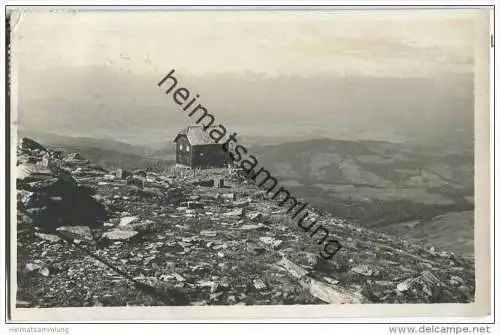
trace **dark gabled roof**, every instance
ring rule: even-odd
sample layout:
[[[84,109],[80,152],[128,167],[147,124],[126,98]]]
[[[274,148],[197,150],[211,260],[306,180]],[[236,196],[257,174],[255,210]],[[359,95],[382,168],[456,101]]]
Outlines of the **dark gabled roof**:
[[[209,135],[211,129],[215,127],[210,127],[205,130],[202,126],[190,126],[180,131],[174,139],[174,142],[176,142],[179,136],[186,136],[188,140],[191,145],[202,145],[217,144]]]

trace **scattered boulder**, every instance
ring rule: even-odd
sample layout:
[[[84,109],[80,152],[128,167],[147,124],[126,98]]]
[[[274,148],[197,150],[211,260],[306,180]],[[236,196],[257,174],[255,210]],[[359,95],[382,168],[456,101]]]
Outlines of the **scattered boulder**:
[[[137,218],[139,217],[131,216],[124,216],[126,217],[122,217],[120,220],[119,226],[122,227],[130,225],[133,222],[139,219]]]
[[[399,292],[404,292],[410,289],[412,285],[415,280],[416,279],[411,278],[399,283],[396,287]]]
[[[369,277],[371,276],[375,276],[379,274],[379,271],[371,268],[370,266],[366,265],[359,265],[361,266],[357,266],[351,269],[351,271],[361,275]]]
[[[271,246],[271,247],[276,249],[277,248],[281,245],[283,241],[281,240],[276,239],[272,237],[266,236],[262,237],[260,237],[259,240],[265,244]]]
[[[260,279],[255,279],[254,281],[253,279],[253,284],[256,289],[259,290],[265,289],[266,287],[265,283]]]
[[[217,232],[216,231],[212,231],[204,230],[205,231],[201,231],[200,234],[202,236],[211,237],[215,237],[217,236]]]
[[[93,229],[102,227],[102,223],[108,218],[108,213],[104,205],[100,202],[92,197],[92,190],[86,187],[80,186],[73,177],[63,171],[59,171],[56,176],[49,179],[45,179],[20,185],[23,190],[32,193],[24,193],[23,209],[32,217],[34,225],[46,230],[51,231],[63,226],[81,226],[83,222],[87,226]],[[28,211],[32,208],[37,210]]]
[[[237,208],[233,210],[224,214],[227,216],[242,216],[243,214],[243,209],[241,208]]]
[[[445,296],[450,294],[449,287],[442,281],[426,269],[417,277],[407,279],[397,285],[397,291],[406,295],[408,299],[418,301],[433,302],[437,302]]]
[[[103,238],[105,238],[112,241],[124,241],[129,239],[137,235],[138,233],[137,231],[131,230],[113,229],[103,233]]]
[[[147,219],[145,220],[137,220],[130,223],[130,226],[126,227],[121,227],[123,228],[127,228],[129,227],[129,229],[135,230],[140,233],[141,232],[151,232],[155,230],[157,226],[157,223],[151,220]]]
[[[53,243],[59,242],[61,239],[57,235],[47,234],[36,232],[35,231],[35,236],[43,240]]]
[[[255,221],[260,220],[262,218],[262,214],[259,212],[255,212],[253,213],[249,213],[247,216],[250,220]]]
[[[246,251],[250,254],[254,255],[258,255],[266,252],[266,249],[254,243],[248,242],[246,245]]]
[[[241,230],[252,230],[263,229],[267,229],[267,227],[263,225],[257,224],[245,224],[238,228]]]
[[[91,229],[87,226],[62,226],[57,228],[57,232],[58,231],[65,236],[71,239],[72,240],[76,240],[91,241],[94,239],[93,236]]]
[[[20,204],[24,207],[22,208],[29,208],[29,203],[32,201],[34,194],[35,193],[24,190],[18,190],[17,193],[18,204]]]
[[[330,304],[359,304],[367,301],[361,295],[338,288],[333,288],[320,281],[310,278],[305,279],[307,280],[302,280],[301,282],[304,287],[308,289],[311,294],[317,298],[326,302]]]
[[[307,275],[308,272],[306,270],[292,262],[285,257],[284,257],[276,264],[279,266],[283,268],[293,277],[297,279],[300,279]]]
[[[41,268],[39,271],[39,272],[42,276],[47,277],[49,276],[50,272],[48,268]]]
[[[190,209],[197,209],[202,208],[204,207],[203,203],[195,201],[188,201],[187,204],[187,208]]]
[[[48,277],[50,273],[49,269],[38,262],[39,263],[26,263],[26,264],[22,272],[23,275],[27,277],[29,276],[33,276],[40,275],[46,277]]]
[[[327,277],[323,277],[324,280],[328,283],[332,285],[336,285],[340,282],[337,280],[335,280],[331,278]]]
[[[177,273],[173,273],[173,275],[176,280],[180,282],[184,282],[185,280],[185,278],[181,276],[181,275]]]
[[[32,274],[40,269],[42,267],[38,264],[30,263],[26,263],[23,272],[24,275],[28,275]]]

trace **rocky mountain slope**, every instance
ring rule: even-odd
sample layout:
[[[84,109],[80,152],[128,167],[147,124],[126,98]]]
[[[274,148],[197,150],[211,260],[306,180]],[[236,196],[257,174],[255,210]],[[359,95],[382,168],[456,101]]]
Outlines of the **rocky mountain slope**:
[[[17,307],[115,306],[134,305],[217,305],[361,303],[435,303],[470,302],[474,300],[475,283],[474,262],[451,253],[417,245],[377,232],[356,226],[316,208],[312,215],[342,243],[343,247],[330,261],[320,258],[317,244],[298,227],[277,204],[267,199],[264,192],[234,171],[224,169],[195,171],[172,168],[160,170],[107,170],[74,153],[65,154],[47,149],[38,143],[25,138],[19,143],[17,159]]]

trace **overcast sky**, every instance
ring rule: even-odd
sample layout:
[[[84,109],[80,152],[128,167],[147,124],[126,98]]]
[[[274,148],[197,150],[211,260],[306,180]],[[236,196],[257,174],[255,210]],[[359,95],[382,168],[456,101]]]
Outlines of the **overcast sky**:
[[[90,12],[68,13],[25,13],[15,28],[15,36],[18,41],[18,55],[25,71],[41,71],[61,66],[105,65],[117,70],[122,66],[136,73],[157,73],[173,67],[187,73],[239,72],[243,71],[262,72],[270,74],[352,73],[377,76],[426,76],[438,71],[471,72],[473,53],[474,31],[470,11],[451,10],[413,11],[378,11],[308,12],[212,12],[187,12],[167,13],[163,12],[95,13]]]
[[[263,87],[260,95],[266,92],[266,78],[300,77],[304,78],[331,77],[333,82],[339,78],[356,77],[385,80],[397,78],[406,80],[433,79],[472,73],[474,61],[474,12],[463,10],[387,11],[358,11],[209,12],[157,12],[95,13],[91,12],[25,13],[15,22],[12,38],[14,55],[18,65],[20,117],[21,125],[65,133],[79,121],[79,135],[103,135],[107,128],[116,128],[117,110],[123,109],[123,100],[128,101],[127,108],[156,107],[175,108],[153,85],[172,68],[193,87],[210,96],[212,106],[227,115],[224,92],[209,90],[234,75],[245,84],[246,78]],[[262,105],[253,97],[231,87],[231,97],[238,93],[240,103],[276,115],[287,113],[298,104],[313,114],[325,113],[325,103],[316,99],[293,97],[275,102],[281,108],[269,108],[269,103]],[[106,113],[90,113],[95,124],[92,130],[91,121],[80,122],[82,110],[99,107],[98,101],[105,102]],[[205,87],[198,78],[211,78],[217,75],[221,82],[214,80]],[[124,111],[124,117],[131,119],[124,123],[134,127],[134,118],[131,111]],[[151,116],[151,125],[156,125],[162,120]],[[176,128],[183,116],[174,115]],[[255,82],[255,75],[263,77],[262,83]],[[307,91],[310,84],[304,83],[303,90]],[[62,122],[55,120],[63,112]],[[76,107],[70,111],[71,100]],[[386,93],[388,97],[392,95],[390,88]],[[140,113],[147,118],[147,110]],[[440,110],[434,106],[433,112]]]

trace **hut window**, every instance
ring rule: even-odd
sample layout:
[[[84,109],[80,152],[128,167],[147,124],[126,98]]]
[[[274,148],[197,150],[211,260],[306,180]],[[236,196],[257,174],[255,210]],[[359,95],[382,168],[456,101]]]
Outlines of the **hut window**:
[[[180,145],[180,149],[182,152],[183,148],[183,145],[181,143]]]
[[[186,151],[189,152],[190,151],[190,147],[188,146],[186,146]]]

